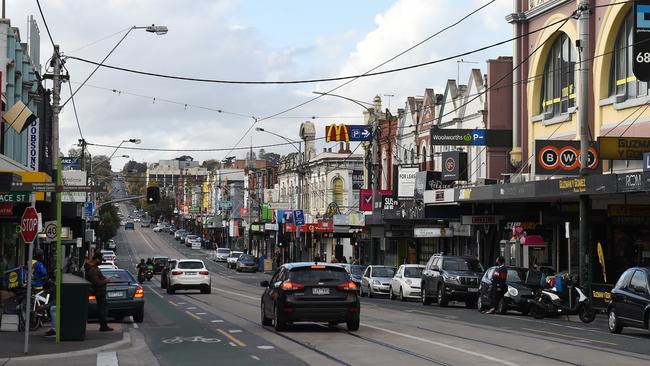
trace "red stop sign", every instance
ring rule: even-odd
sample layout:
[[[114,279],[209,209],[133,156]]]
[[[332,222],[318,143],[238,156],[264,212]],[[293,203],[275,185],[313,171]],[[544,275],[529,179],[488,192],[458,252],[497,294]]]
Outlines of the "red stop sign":
[[[26,243],[32,243],[36,237],[38,233],[38,215],[36,209],[33,207],[27,207],[24,212],[21,219],[21,232],[23,239]]]

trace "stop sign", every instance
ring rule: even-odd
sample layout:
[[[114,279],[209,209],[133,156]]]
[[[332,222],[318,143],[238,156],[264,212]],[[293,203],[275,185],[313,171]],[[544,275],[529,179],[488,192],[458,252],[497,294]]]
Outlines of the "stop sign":
[[[36,209],[33,207],[27,207],[24,212],[21,219],[21,232],[23,239],[26,243],[32,243],[36,237],[38,233],[38,215]]]

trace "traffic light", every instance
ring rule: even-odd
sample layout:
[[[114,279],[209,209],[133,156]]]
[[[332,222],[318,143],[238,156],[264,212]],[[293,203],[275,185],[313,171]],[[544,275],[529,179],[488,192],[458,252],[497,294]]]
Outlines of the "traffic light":
[[[151,204],[155,204],[159,203],[160,199],[160,191],[159,187],[151,186],[153,187],[147,187],[147,203]]]

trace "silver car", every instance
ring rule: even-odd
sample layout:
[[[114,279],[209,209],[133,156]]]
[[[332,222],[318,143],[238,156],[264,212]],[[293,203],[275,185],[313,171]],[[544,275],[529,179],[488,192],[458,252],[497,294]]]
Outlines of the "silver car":
[[[370,297],[378,295],[389,295],[391,281],[395,274],[397,268],[390,266],[371,265],[366,268],[361,279],[361,285],[359,290],[361,296],[365,296],[366,294]]]

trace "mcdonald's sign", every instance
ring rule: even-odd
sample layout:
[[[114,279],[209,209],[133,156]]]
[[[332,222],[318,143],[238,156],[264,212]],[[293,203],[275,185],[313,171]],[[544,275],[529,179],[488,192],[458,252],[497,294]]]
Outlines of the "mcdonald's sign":
[[[337,124],[333,124],[326,127],[326,142],[335,141],[343,141],[347,142],[350,141],[349,134],[348,126],[344,124],[335,125]]]

